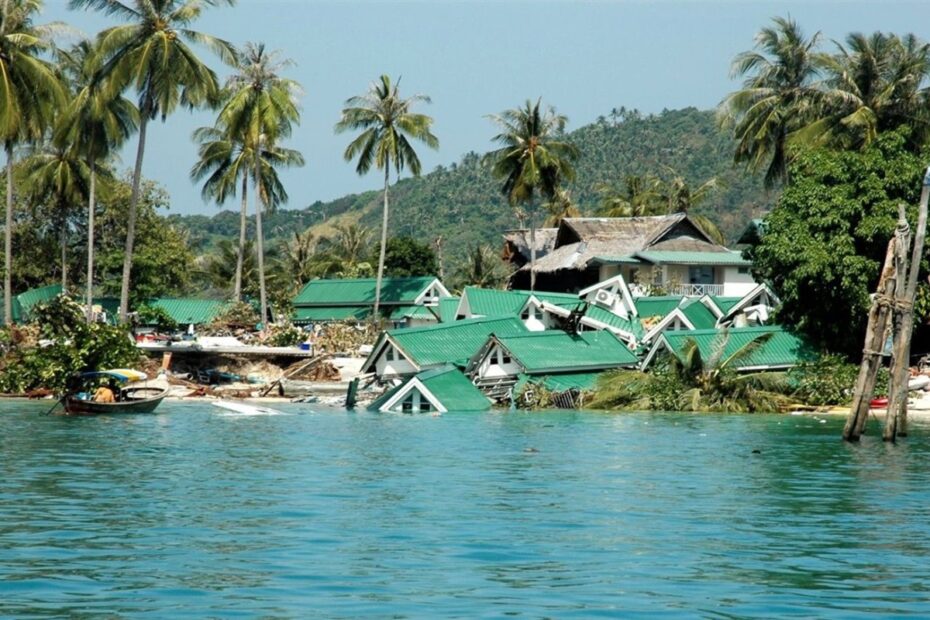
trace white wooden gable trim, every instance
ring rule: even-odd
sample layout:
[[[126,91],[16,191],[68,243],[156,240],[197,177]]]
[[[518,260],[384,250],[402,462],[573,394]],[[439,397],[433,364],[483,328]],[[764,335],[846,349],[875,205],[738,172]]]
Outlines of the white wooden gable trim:
[[[417,377],[413,377],[412,379],[384,404],[379,410],[383,412],[387,412],[392,411],[394,407],[405,399],[413,389],[417,389],[422,397],[426,398],[435,409],[441,413],[445,413],[448,411],[442,404]]]

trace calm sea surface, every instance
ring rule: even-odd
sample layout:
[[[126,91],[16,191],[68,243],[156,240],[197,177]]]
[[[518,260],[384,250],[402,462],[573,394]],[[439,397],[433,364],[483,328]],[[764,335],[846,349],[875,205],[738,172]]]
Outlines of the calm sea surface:
[[[0,402],[0,617],[294,618],[476,618],[481,617],[576,618],[637,616],[784,617],[930,616],[930,429],[913,426],[912,437],[893,447],[871,437],[852,447],[838,440],[842,421],[782,416],[556,413],[447,414],[441,417],[374,415],[283,404],[284,416],[238,416],[204,404],[163,404],[158,415],[75,419],[42,415],[48,405]]]

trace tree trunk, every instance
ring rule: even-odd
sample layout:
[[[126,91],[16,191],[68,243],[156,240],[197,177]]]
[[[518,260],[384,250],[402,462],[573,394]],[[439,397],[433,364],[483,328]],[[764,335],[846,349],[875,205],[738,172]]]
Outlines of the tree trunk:
[[[239,243],[237,257],[237,262],[234,287],[234,297],[237,302],[242,301],[242,286],[247,224],[247,198],[248,176],[245,175],[242,182],[242,192],[240,214],[240,226]]]
[[[530,262],[531,266],[530,273],[530,290],[535,292],[536,276],[536,221],[534,207],[531,199],[529,212],[530,228],[530,250],[531,258]]]
[[[436,240],[437,253],[438,275],[439,280],[443,281],[444,279],[443,256],[442,249],[443,238],[441,234]]]
[[[88,324],[93,321],[93,292],[94,270],[95,234],[95,198],[96,182],[95,161],[91,158],[89,162],[90,168],[90,178],[88,212],[87,268],[86,285],[86,311]]]
[[[264,330],[268,321],[266,288],[264,267],[263,244],[262,211],[264,207],[261,188],[260,153],[260,148],[258,148],[254,166],[254,172],[255,176],[253,184],[255,189],[255,208],[257,258],[257,264],[259,280],[261,321]]]
[[[128,303],[137,210],[138,201],[140,196],[142,164],[144,154],[147,126],[152,110],[152,102],[147,99],[140,111],[139,138],[135,165],[132,180],[131,196],[127,221],[127,231],[124,254],[120,301],[120,323],[126,323],[128,316]]]
[[[12,269],[12,236],[13,214],[13,142],[7,142],[5,150],[7,159],[6,166],[6,206],[4,240],[4,323],[8,325],[12,324],[12,279],[11,275]]]
[[[868,417],[870,402],[874,394],[874,386],[881,364],[895,284],[895,257],[897,244],[902,241],[897,238],[903,229],[906,235],[907,224],[902,215],[895,236],[889,241],[883,268],[870,310],[862,361],[855,386],[852,404],[843,432],[843,439],[849,441],[858,441],[865,428]]]
[[[907,436],[907,399],[909,375],[910,347],[913,329],[914,311],[913,307],[916,296],[918,274],[923,253],[928,213],[928,200],[930,200],[930,167],[925,174],[919,206],[918,219],[907,277],[907,282],[902,295],[896,299],[896,311],[900,315],[899,330],[895,335],[894,351],[895,357],[895,366],[892,374],[888,406],[883,434],[884,441],[895,441],[896,436]],[[907,266],[906,252],[903,259]]]
[[[62,215],[59,234],[60,235],[61,253],[61,281],[62,293],[67,292],[67,279],[68,275],[67,256],[67,218],[64,211],[62,211]]]
[[[389,207],[389,160],[385,164],[384,196],[383,199],[383,214],[379,258],[376,285],[376,292],[373,319],[378,321],[379,315],[381,289],[385,260],[387,238]]]

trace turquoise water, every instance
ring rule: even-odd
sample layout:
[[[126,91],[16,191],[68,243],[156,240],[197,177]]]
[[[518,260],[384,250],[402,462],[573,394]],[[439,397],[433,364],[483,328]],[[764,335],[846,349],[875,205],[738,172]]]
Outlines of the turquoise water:
[[[447,414],[439,418],[312,410],[306,405],[282,405],[291,415],[238,417],[203,404],[163,404],[158,415],[75,419],[43,415],[45,404],[0,403],[0,617],[272,618],[625,617],[640,615],[732,617],[843,617],[930,614],[930,430],[916,426],[907,441],[892,447],[868,437],[860,446],[838,440],[842,421],[781,416],[555,413]]]

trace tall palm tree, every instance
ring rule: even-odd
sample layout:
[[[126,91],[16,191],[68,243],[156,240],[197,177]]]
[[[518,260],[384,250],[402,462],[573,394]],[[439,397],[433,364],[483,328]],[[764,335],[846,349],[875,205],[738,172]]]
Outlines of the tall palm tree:
[[[362,176],[370,170],[373,164],[384,172],[383,213],[374,310],[374,317],[378,316],[386,250],[389,209],[389,186],[391,165],[395,168],[398,177],[406,166],[415,177],[421,174],[420,161],[410,141],[417,140],[434,149],[439,147],[438,138],[431,132],[432,118],[423,114],[414,113],[410,110],[417,102],[430,103],[429,97],[420,94],[404,99],[399,94],[399,81],[393,84],[389,76],[383,74],[379,80],[371,84],[367,93],[349,98],[345,103],[341,118],[335,127],[337,133],[348,131],[363,130],[344,150],[344,160],[351,161],[357,157],[356,172]]]
[[[4,241],[4,320],[7,325],[12,321],[12,239],[14,182],[13,175],[14,150],[18,145],[40,139],[64,99],[63,90],[54,66],[40,56],[52,48],[47,39],[47,30],[32,21],[42,8],[42,0],[4,0],[0,7],[0,136],[6,156],[6,205]]]
[[[218,115],[217,128],[230,139],[238,143],[240,151],[248,154],[255,197],[256,242],[262,324],[268,320],[267,295],[265,279],[262,210],[272,210],[287,200],[287,194],[276,173],[278,168],[304,165],[304,159],[298,151],[281,147],[278,141],[291,135],[293,126],[299,123],[300,117],[298,98],[302,91],[298,83],[279,74],[282,69],[293,64],[287,60],[279,60],[277,52],[266,52],[264,44],[247,43],[242,53],[237,54],[234,73],[227,81],[225,88],[226,99]]]
[[[756,50],[739,53],[732,63],[731,72],[732,77],[746,76],[742,89],[729,94],[718,107],[719,120],[723,126],[733,128],[737,143],[733,161],[744,163],[753,171],[765,170],[765,185],[770,186],[787,179],[787,166],[791,158],[789,150],[789,135],[814,120],[820,96],[816,82],[822,70],[825,57],[816,50],[820,37],[819,32],[807,39],[797,23],[789,18],[775,17],[773,26],[764,28],[756,35]]]
[[[570,191],[562,189],[558,189],[556,193],[549,201],[544,204],[544,209],[547,215],[544,225],[546,227],[556,227],[563,218],[580,217],[581,213],[577,206],[572,200]]]
[[[535,290],[536,233],[536,193],[550,199],[555,197],[562,182],[574,180],[575,172],[572,163],[580,154],[575,146],[564,140],[564,131],[568,117],[556,113],[553,107],[541,108],[541,98],[534,104],[528,99],[522,108],[511,109],[490,117],[502,131],[492,139],[502,147],[488,154],[493,163],[492,171],[495,177],[503,179],[502,192],[514,206],[520,203],[526,203],[530,222],[531,250],[531,290]]]
[[[837,43],[838,53],[825,59],[827,77],[821,118],[803,131],[807,139],[847,148],[865,147],[873,141],[879,132],[906,124],[912,128],[911,142],[918,147],[925,143],[930,133],[930,112],[928,114],[926,81],[930,74],[930,46],[910,34],[901,39],[896,35],[877,32],[870,35],[852,33],[847,36],[845,45]]]
[[[661,181],[653,175],[626,175],[622,189],[608,183],[599,183],[595,188],[601,195],[599,212],[603,215],[609,217],[621,217],[642,216],[660,213],[665,210],[661,194],[658,190]]]
[[[132,260],[142,167],[148,123],[159,116],[164,120],[181,104],[192,108],[215,100],[219,89],[215,73],[197,57],[189,43],[205,46],[213,51],[224,61],[232,63],[236,56],[233,47],[227,42],[190,29],[205,8],[223,4],[232,6],[236,0],[69,0],[70,8],[93,8],[131,23],[105,29],[98,35],[95,63],[101,79],[105,80],[111,93],[122,92],[131,86],[138,93],[140,118],[138,146],[132,180],[120,298],[120,320],[125,322],[127,317]]]
[[[85,167],[89,175],[87,198],[87,234],[86,310],[88,322],[93,320],[93,298],[95,243],[95,222],[98,175],[108,181],[112,176],[109,168],[104,164],[109,156],[124,143],[139,125],[139,114],[133,103],[119,94],[109,92],[95,77],[92,64],[93,54],[92,44],[88,41],[81,41],[70,50],[60,52],[60,64],[69,80],[72,92],[70,101],[57,120],[53,137],[53,143],[60,146],[66,145],[84,158]]]

